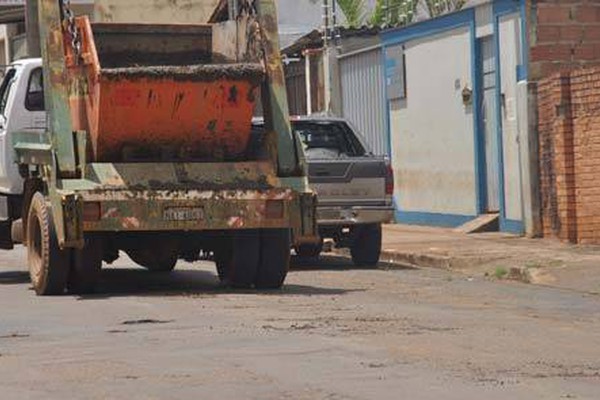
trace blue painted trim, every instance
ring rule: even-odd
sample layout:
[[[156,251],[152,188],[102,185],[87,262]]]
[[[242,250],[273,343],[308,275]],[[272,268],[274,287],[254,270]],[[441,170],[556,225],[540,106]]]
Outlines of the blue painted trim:
[[[504,166],[504,151],[503,132],[502,103],[501,92],[502,86],[501,65],[500,58],[501,54],[500,47],[500,18],[509,14],[521,11],[519,0],[496,0],[493,5],[494,21],[494,53],[496,68],[496,102],[497,128],[499,167],[500,167],[499,179],[500,189],[500,230],[504,232],[508,232],[520,234],[524,234],[524,225],[522,221],[516,221],[507,219],[506,206],[506,180]]]
[[[485,177],[486,166],[485,163],[485,150],[482,126],[483,120],[481,113],[481,92],[482,83],[480,78],[482,69],[480,53],[480,46],[476,34],[476,26],[475,17],[470,22],[471,50],[471,79],[473,83],[473,103],[472,101],[474,139],[473,144],[474,149],[476,193],[476,205],[477,211],[480,215],[485,211],[487,199],[487,187]]]
[[[385,127],[387,134],[387,139],[388,155],[393,167],[393,158],[391,130],[391,116],[390,107],[391,105],[388,99],[388,93],[386,73],[386,66],[385,68],[387,62],[386,57],[386,49],[387,48],[383,47],[382,52],[382,69],[381,73],[384,78],[384,86],[383,91],[384,99],[384,103],[382,103],[386,105],[385,115],[386,113],[385,121],[386,125]]]
[[[517,82],[524,81],[526,81],[528,77],[527,66],[525,65],[518,65],[517,68],[516,77],[517,75]]]
[[[503,124],[502,113],[502,99],[501,95],[502,89],[500,51],[500,36],[499,25],[500,15],[496,14],[496,9],[497,3],[494,3],[494,49],[496,85],[496,113],[497,121],[496,132],[498,143],[499,183],[499,189],[500,223],[501,231],[502,229],[503,223],[506,219],[505,179],[504,162]]]
[[[517,12],[520,8],[522,4],[522,0],[494,0],[493,3],[493,11],[496,16]]]
[[[506,232],[521,235],[525,232],[524,225],[525,224],[521,221],[509,220],[505,219],[500,221],[500,229],[502,232]]]
[[[403,43],[412,40],[432,35],[463,26],[471,24],[474,20],[475,12],[473,8],[469,8],[464,10],[449,14],[433,19],[427,20],[410,25],[406,27],[395,28],[381,32],[382,43],[386,46]]]
[[[402,224],[432,226],[449,227],[453,228],[460,226],[476,218],[476,216],[459,215],[421,212],[416,212],[396,211],[395,216],[397,222]]]
[[[520,70],[518,74],[518,81],[524,81],[528,80],[529,74],[529,44],[528,35],[527,12],[527,4],[526,0],[520,0],[521,35],[521,42],[522,64],[520,67]]]
[[[521,24],[520,31],[521,29],[521,65],[517,66],[517,81],[527,80],[529,74],[527,30],[527,13],[526,0],[495,0],[493,6],[493,11],[495,19],[513,13],[519,13]]]

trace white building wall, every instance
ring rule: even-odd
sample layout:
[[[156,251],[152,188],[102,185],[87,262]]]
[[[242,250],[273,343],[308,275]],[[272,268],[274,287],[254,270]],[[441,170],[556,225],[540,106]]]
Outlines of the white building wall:
[[[437,35],[408,42],[405,46],[407,98],[403,100],[396,100],[391,103],[391,126],[392,158],[394,165],[397,207],[404,212],[421,212],[472,216],[477,214],[474,133],[472,107],[463,105],[462,92],[464,87],[472,88],[471,73],[471,37],[469,28],[460,28]]]

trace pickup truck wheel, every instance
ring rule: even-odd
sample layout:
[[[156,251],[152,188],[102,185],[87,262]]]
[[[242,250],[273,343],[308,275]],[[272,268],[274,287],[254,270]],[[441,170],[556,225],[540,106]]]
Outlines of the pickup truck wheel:
[[[301,258],[314,259],[319,257],[323,249],[323,244],[322,242],[318,244],[302,244],[295,247],[295,251],[297,255]]]
[[[215,262],[220,280],[226,285],[238,288],[250,288],[253,284],[257,275],[260,251],[260,235],[258,231],[254,230],[240,230],[221,240],[215,251]]]
[[[255,285],[256,289],[278,289],[282,287],[289,269],[291,246],[291,234],[289,229],[266,229],[261,232],[260,251],[260,260]]]
[[[57,236],[49,205],[44,197],[40,192],[36,192],[31,199],[27,221],[27,254],[30,277],[34,289],[37,295],[60,295],[64,293],[70,268],[70,250],[64,250],[59,247]]]
[[[370,224],[354,227],[359,230],[357,233],[353,244],[350,249],[353,262],[356,266],[375,266],[379,261],[381,252],[382,238],[382,230],[380,224]]]
[[[86,294],[93,293],[97,285],[100,275],[102,265],[103,253],[102,240],[92,237],[85,237],[85,244],[83,249],[77,249],[73,250],[73,259],[67,283],[67,288],[69,293],[78,294]]]

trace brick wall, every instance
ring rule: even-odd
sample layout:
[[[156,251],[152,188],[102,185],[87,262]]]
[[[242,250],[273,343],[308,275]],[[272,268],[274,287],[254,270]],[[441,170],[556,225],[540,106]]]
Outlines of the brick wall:
[[[540,164],[542,203],[542,222],[544,237],[556,237],[577,243],[592,244],[600,244],[600,68],[586,68],[568,72],[562,71],[540,81],[538,85],[538,101]]]
[[[530,17],[530,56],[531,78],[535,81],[559,70],[568,70],[581,67],[600,64],[600,0],[531,0]]]

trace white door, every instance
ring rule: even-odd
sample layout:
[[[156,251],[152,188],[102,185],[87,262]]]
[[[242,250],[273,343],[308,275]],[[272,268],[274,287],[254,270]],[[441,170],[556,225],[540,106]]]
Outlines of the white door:
[[[517,112],[518,108],[517,101],[517,66],[521,64],[521,45],[520,41],[521,33],[520,18],[518,12],[500,17],[499,22],[500,97],[503,156],[505,219],[512,221],[523,221],[520,167],[519,134]]]

